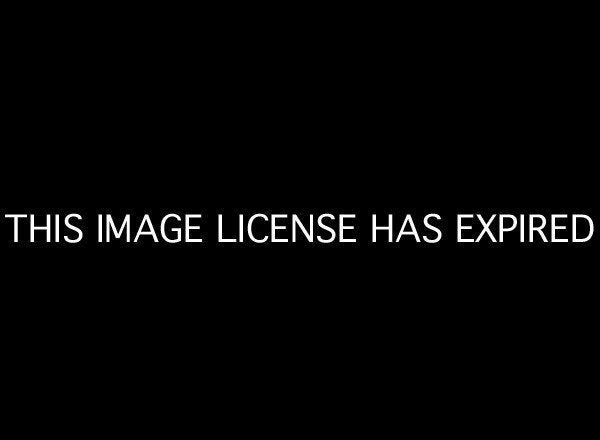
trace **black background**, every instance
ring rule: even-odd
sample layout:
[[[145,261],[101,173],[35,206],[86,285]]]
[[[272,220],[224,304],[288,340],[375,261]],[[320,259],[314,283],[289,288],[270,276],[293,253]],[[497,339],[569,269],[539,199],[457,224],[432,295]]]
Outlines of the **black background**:
[[[591,30],[580,17],[549,20],[539,15],[451,11],[310,14],[237,10],[218,15],[211,11],[153,15],[120,13],[100,20],[99,12],[63,22],[29,12],[7,34],[3,63],[3,109],[2,212],[42,213],[151,212],[201,213],[209,218],[219,212],[355,212],[361,214],[361,244],[318,247],[271,246],[259,248],[178,247],[14,246],[3,240],[3,324],[11,413],[22,416],[37,408],[53,426],[82,420],[88,426],[108,427],[114,421],[133,420],[135,426],[174,430],[187,421],[203,426],[207,419],[226,429],[273,428],[281,422],[288,433],[328,420],[331,430],[401,428],[407,419],[427,430],[473,428],[481,421],[488,430],[511,429],[515,422],[532,421],[531,427],[573,428],[573,413],[582,421],[588,412],[585,398],[593,392],[593,342],[597,335],[594,275],[597,241],[586,245],[518,246],[461,246],[455,243],[453,219],[457,213],[585,213],[597,219],[593,154],[597,94]],[[373,213],[440,213],[447,222],[444,241],[438,246],[371,247],[365,221]]]

